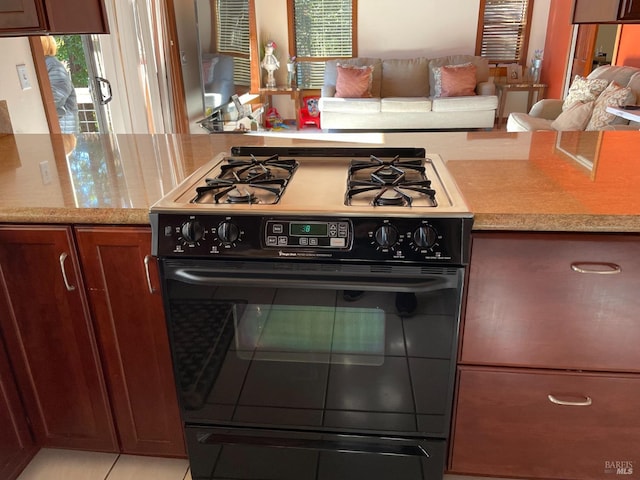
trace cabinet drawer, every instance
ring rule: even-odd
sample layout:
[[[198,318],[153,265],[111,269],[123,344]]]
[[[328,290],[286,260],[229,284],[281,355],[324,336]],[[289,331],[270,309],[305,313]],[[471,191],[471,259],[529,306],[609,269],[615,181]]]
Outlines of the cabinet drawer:
[[[520,372],[512,369],[494,370],[462,366],[459,371],[459,386],[451,462],[453,472],[497,476],[520,476],[528,478],[587,479],[625,478],[630,479],[640,478],[640,411],[637,407],[637,399],[640,394],[640,376],[607,376],[603,374],[555,373],[539,371]],[[592,403],[589,405],[561,405],[551,402],[549,395],[561,402]]]
[[[569,369],[640,372],[640,324],[637,314],[640,309],[640,237],[635,235],[547,234],[525,234],[475,234],[473,241],[461,358],[462,363],[492,365],[542,367]],[[616,274],[614,265],[621,269]]]

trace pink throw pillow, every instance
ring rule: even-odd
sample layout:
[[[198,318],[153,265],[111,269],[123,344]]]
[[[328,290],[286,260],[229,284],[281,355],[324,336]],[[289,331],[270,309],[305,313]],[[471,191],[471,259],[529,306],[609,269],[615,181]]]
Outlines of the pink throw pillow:
[[[373,66],[357,66],[337,65],[337,69],[336,92],[335,97],[342,98],[369,98],[372,96],[371,91]]]
[[[449,65],[441,67],[440,75],[441,75],[441,97],[470,96],[476,95],[475,91],[476,85],[476,73],[477,69],[475,65],[471,64],[463,65]]]

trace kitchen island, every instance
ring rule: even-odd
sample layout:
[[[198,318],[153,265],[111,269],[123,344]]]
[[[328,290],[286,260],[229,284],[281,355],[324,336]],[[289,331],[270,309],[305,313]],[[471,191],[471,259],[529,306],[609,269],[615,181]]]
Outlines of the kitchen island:
[[[447,163],[475,216],[474,230],[640,232],[640,167],[637,156],[640,146],[640,132],[539,132],[517,133],[490,132],[406,133],[240,135],[232,134],[184,136],[176,135],[125,135],[80,137],[73,153],[66,155],[62,137],[43,135],[20,135],[0,137],[0,223],[130,224],[148,225],[148,207],[196,169],[221,152],[228,152],[233,145],[287,146],[292,145],[383,145],[425,147],[428,153],[438,153]]]
[[[0,342],[0,382],[6,391],[20,391],[24,403],[9,397],[6,413],[0,407],[0,423],[15,435],[15,451],[0,452],[0,457],[12,456],[14,470],[0,470],[1,477],[12,478],[38,445],[170,456],[184,456],[155,263],[150,256],[149,207],[203,164],[236,145],[297,146],[365,146],[370,145],[421,146],[445,159],[475,217],[458,374],[452,447],[448,467],[454,473],[533,478],[600,478],[614,467],[639,461],[628,448],[638,444],[638,414],[628,394],[640,389],[639,329],[635,314],[640,308],[638,268],[640,220],[640,169],[637,158],[640,136],[637,132],[542,132],[507,134],[500,132],[453,132],[449,133],[214,135],[92,135],[79,137],[72,152],[66,137],[43,135],[0,136],[0,227],[6,231],[0,264],[0,283],[9,302],[0,301],[0,325],[5,342]],[[18,277],[34,287],[38,301],[15,285]],[[28,415],[35,438],[30,440],[29,427],[16,420]],[[64,380],[41,389],[43,380],[54,377]],[[612,445],[616,449],[605,462],[600,456]]]

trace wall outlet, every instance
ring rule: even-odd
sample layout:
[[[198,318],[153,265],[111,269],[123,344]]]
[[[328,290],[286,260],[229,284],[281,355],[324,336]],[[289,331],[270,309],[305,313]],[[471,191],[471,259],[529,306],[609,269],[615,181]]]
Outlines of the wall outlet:
[[[27,73],[26,65],[24,64],[18,64],[20,65],[16,65],[16,67],[19,79],[22,89],[22,90],[26,90],[31,88],[29,77]]]
[[[43,185],[46,185],[52,182],[49,166],[49,161],[43,161],[39,163],[41,177]]]

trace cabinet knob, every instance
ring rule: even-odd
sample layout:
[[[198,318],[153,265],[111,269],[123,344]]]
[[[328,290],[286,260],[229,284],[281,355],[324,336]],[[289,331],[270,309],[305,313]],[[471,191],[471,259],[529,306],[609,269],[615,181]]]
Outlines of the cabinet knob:
[[[588,406],[592,405],[592,399],[585,395],[584,400],[578,401],[572,401],[560,400],[555,396],[549,393],[548,397],[549,401],[557,405],[566,406]]]

